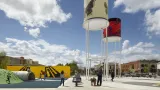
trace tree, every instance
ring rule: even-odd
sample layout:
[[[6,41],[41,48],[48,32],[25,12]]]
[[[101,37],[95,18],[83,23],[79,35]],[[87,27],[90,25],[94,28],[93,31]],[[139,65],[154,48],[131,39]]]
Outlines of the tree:
[[[0,51],[0,56],[6,56],[6,52],[2,51],[1,53]]]
[[[129,71],[131,73],[135,73],[135,69],[130,68]]]
[[[64,65],[60,63],[55,66],[64,66]]]
[[[77,63],[78,62],[73,61],[70,63],[68,63],[64,66],[70,66],[71,71],[71,75],[74,75],[75,73],[75,71],[79,71],[79,69]]]
[[[149,71],[149,70],[148,66],[145,66],[144,69],[144,73],[148,73]]]
[[[0,68],[4,69],[8,69],[7,68],[8,63],[9,65],[10,59],[8,56],[7,57],[5,52],[0,52]]]

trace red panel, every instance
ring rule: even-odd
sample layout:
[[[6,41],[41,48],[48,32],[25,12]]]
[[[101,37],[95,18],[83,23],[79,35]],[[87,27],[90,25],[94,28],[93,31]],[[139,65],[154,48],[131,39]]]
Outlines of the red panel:
[[[108,31],[107,37],[108,35],[108,37],[117,36],[121,37],[121,20],[118,18],[110,18],[109,21],[109,25],[107,29],[106,27],[103,31],[103,36],[106,37],[106,28]]]

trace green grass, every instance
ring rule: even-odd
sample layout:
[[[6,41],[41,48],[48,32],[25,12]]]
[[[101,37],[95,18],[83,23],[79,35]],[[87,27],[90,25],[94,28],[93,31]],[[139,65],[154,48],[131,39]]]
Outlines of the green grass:
[[[0,69],[0,84],[8,84],[7,80],[6,82],[7,78],[8,73],[9,73],[11,77],[10,78],[10,83],[12,84],[16,83],[19,83],[24,82],[22,80],[17,77],[19,76],[17,76],[12,72],[4,69]]]

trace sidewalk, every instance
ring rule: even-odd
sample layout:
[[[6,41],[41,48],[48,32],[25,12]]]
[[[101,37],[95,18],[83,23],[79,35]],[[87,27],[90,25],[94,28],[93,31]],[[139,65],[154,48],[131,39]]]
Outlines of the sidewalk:
[[[151,78],[145,78],[139,77],[141,78],[135,77],[124,77],[120,78],[116,78],[115,80],[119,82],[124,82],[131,81],[135,82],[133,81],[137,82],[141,82],[154,83],[160,83],[160,79],[158,78],[155,79]]]
[[[135,81],[137,80],[133,80],[128,78],[116,78],[115,82],[111,82],[109,78],[108,81],[103,81],[102,86],[91,86],[90,81],[86,80],[86,78],[84,77],[82,77],[82,81],[83,83],[78,86],[80,87],[75,87],[75,85],[72,81],[72,78],[70,78],[65,82],[65,86],[60,86],[59,89],[72,90],[83,90],[81,89],[86,90],[105,90],[103,89],[107,90],[105,89],[110,90],[138,90],[136,89],[141,90],[160,90],[160,87],[143,86],[137,85],[133,85],[121,83],[123,80],[126,81]],[[150,81],[153,82],[158,82],[156,81]],[[150,80],[146,81],[149,82],[149,81]]]
[[[91,85],[90,81],[86,80],[85,77],[82,77],[82,83],[78,84],[78,87],[75,87],[75,83],[72,82],[72,78],[70,78],[66,81],[65,82],[65,86],[61,86],[57,88],[59,89],[68,90],[107,90],[105,89],[110,90],[124,90],[126,89],[113,88],[109,86],[91,86]]]

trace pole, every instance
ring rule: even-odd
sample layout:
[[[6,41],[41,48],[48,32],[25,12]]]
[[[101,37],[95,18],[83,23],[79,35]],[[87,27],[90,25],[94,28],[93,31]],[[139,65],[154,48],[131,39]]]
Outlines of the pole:
[[[105,69],[106,67],[106,79],[107,81],[108,71],[108,31],[106,27],[106,64],[105,62],[106,66]]]
[[[105,58],[103,58],[103,79],[105,82]],[[105,48],[105,42],[103,43],[104,49],[104,53],[103,53],[105,57],[106,46]]]
[[[101,43],[101,55],[103,61],[103,30],[101,30],[101,40],[102,38]],[[100,60],[100,64],[101,66],[101,62]]]
[[[90,78],[91,76],[91,65],[92,61],[91,60],[93,59],[90,59]]]
[[[122,51],[121,40],[120,41],[120,46],[119,44],[120,48],[120,64],[119,62],[120,66],[119,64],[120,72],[120,78],[121,76],[121,55]]]
[[[116,76],[116,41],[115,43],[115,78]]]
[[[89,54],[88,56],[89,52],[89,37],[88,39],[89,33],[88,35],[89,31],[89,20],[88,22],[88,30],[86,30],[86,79],[88,79],[89,73],[88,74],[89,66],[89,59],[88,61],[89,58]]]
[[[88,43],[88,33],[86,29],[86,81],[88,76],[87,74],[88,70],[87,71],[88,68],[88,64],[87,66],[88,62],[87,63],[88,55],[88,47],[87,49]]]
[[[89,59],[90,59],[89,55],[90,57],[89,49],[89,45],[90,47],[89,42],[89,20],[88,22],[88,36],[87,34],[88,38],[87,36],[88,40],[88,48],[87,46],[88,50],[88,79],[89,81],[90,71],[90,65],[89,67],[90,63],[89,65],[90,61]]]
[[[106,79],[107,81],[108,73],[108,43],[106,43],[106,48],[107,46],[106,52],[106,56],[107,54],[106,59]]]

